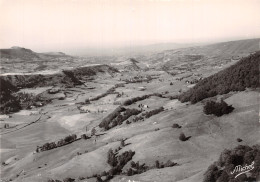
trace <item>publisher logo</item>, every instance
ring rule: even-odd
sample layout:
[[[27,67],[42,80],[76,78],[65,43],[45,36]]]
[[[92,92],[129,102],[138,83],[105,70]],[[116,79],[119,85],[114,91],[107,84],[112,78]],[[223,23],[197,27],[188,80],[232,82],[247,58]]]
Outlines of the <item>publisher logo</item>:
[[[230,173],[232,174],[239,173],[234,177],[236,178],[240,175],[248,172],[254,169],[254,161],[249,165],[242,166],[240,165],[236,166],[235,169]]]

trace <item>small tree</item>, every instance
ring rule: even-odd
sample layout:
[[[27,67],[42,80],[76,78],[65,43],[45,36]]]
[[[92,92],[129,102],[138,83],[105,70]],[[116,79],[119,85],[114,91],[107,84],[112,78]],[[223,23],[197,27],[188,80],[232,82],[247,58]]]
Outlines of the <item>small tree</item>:
[[[40,151],[40,147],[38,145],[36,151],[38,154]]]
[[[96,129],[94,128],[92,128],[91,133],[92,136],[96,134]]]
[[[6,129],[10,128],[9,127],[9,124],[5,124],[4,127]]]
[[[158,160],[155,161],[155,166],[156,168],[160,168],[160,164]]]
[[[131,169],[133,168],[129,168],[127,171],[127,176],[132,176],[134,173],[135,172]]]
[[[107,163],[111,165],[113,167],[117,165],[117,160],[116,156],[113,151],[112,149],[109,149],[107,156]],[[113,173],[112,175],[114,175]]]
[[[87,138],[86,134],[82,134],[84,135],[81,135],[82,140],[83,139],[87,139]]]
[[[237,138],[237,142],[242,142],[243,140],[241,138]]]
[[[103,182],[103,181],[100,176],[97,176],[97,178],[96,182]]]
[[[85,104],[90,104],[90,101],[88,97],[86,100],[85,98]]]
[[[123,139],[122,139],[120,143],[121,147],[124,147],[125,145],[125,143]]]

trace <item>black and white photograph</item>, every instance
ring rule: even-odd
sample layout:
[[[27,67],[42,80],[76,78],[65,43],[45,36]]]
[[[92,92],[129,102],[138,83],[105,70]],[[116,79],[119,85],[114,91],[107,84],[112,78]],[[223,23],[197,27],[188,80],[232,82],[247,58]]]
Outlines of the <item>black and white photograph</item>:
[[[260,182],[260,84],[260,0],[0,0],[0,182],[232,182]]]

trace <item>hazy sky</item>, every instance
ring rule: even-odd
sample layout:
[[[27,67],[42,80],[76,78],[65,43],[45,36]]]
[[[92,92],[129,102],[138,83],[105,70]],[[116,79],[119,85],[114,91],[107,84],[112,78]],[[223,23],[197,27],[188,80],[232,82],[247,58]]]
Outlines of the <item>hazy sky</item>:
[[[260,0],[0,0],[0,47],[10,47],[14,45],[30,48],[37,51],[61,50],[78,47],[89,47],[124,46],[165,42],[202,42],[252,38],[253,37],[260,37]]]

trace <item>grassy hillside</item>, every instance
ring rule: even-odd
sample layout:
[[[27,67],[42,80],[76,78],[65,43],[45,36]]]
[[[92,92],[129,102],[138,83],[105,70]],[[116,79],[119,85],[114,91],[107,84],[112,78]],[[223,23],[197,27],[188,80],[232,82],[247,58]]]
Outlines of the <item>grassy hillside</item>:
[[[186,92],[180,95],[179,100],[183,102],[191,101],[191,103],[196,103],[206,98],[211,97],[218,95],[225,94],[231,91],[242,91],[248,88],[254,88],[259,87],[259,70],[260,52],[257,52],[247,57],[242,58],[239,62],[220,72],[204,79],[198,82],[198,84]]]

